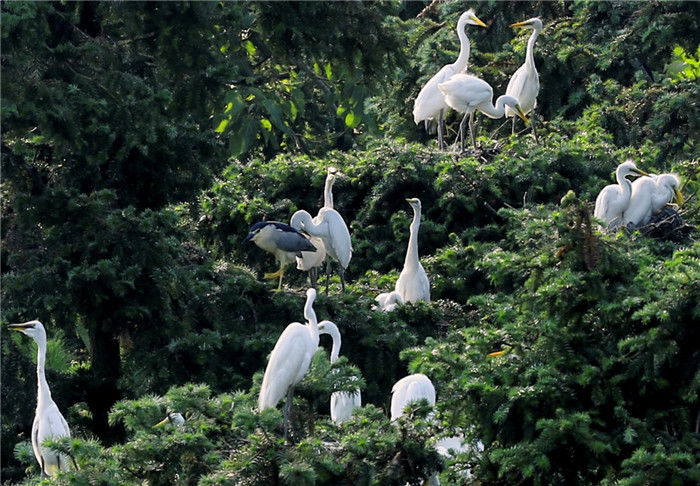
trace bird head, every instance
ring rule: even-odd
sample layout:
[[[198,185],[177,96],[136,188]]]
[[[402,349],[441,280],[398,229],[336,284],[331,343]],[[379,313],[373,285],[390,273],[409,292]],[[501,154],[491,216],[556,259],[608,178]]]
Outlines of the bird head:
[[[621,171],[623,177],[629,174],[645,176],[649,176],[649,174],[642,170],[636,167],[636,165],[633,161],[629,160],[619,165],[617,170]]]
[[[44,328],[41,322],[37,320],[34,320],[23,323],[11,324],[7,327],[11,330],[20,332],[36,340],[42,337],[46,340],[46,333]]]
[[[415,209],[420,210],[421,208],[421,202],[419,198],[407,198],[406,201]]]
[[[518,116],[526,123],[529,121],[525,114],[521,108],[519,104],[515,104],[514,107],[515,110]]]
[[[254,224],[250,229],[248,235],[244,238],[243,242],[254,241],[259,234],[262,229],[270,223],[266,221],[262,221]]]
[[[161,427],[169,423],[171,423],[178,427],[184,425],[185,421],[184,417],[180,413],[176,412],[170,412],[163,420],[153,426],[153,428]]]
[[[469,9],[469,10],[463,13],[460,17],[458,21],[458,26],[462,26],[466,24],[479,26],[483,27],[487,27],[487,25],[477,17],[476,17],[475,13],[473,9]]]
[[[536,17],[524,21],[515,23],[510,25],[510,27],[527,27],[531,28],[535,30],[541,31],[543,27],[542,21]]]
[[[680,189],[681,183],[680,178],[675,174],[664,174],[662,180],[664,184],[671,188],[673,192],[674,198],[676,202],[679,206],[683,205],[684,199]]]

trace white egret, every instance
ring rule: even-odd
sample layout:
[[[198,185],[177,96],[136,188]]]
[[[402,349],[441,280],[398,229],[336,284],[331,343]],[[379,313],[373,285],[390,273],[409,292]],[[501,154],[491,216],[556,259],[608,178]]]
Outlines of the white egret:
[[[658,213],[665,205],[669,203],[675,198],[679,204],[683,204],[683,197],[679,190],[680,184],[680,179],[676,174],[667,174],[644,176],[637,179],[632,183],[632,189],[629,207],[624,213],[624,218],[625,224],[631,224],[634,226],[643,226],[648,224],[654,214]]]
[[[438,87],[445,97],[445,102],[452,108],[465,115],[460,125],[461,150],[464,151],[464,125],[468,116],[470,134],[472,145],[476,148],[473,124],[474,112],[477,110],[494,119],[503,117],[506,105],[510,106],[527,123],[527,119],[516,98],[504,94],[498,98],[495,105],[492,104],[493,90],[489,84],[481,79],[467,74],[455,74],[447,81],[439,84]]]
[[[525,62],[512,76],[504,93],[517,99],[524,114],[528,114],[536,108],[539,89],[539,78],[534,59],[534,44],[543,27],[542,21],[538,18],[532,18],[525,21],[512,24],[511,27],[527,27],[532,29],[533,31],[528,41]],[[512,131],[514,134],[515,128],[515,116],[517,113],[508,106],[505,112],[505,117],[512,117]],[[536,141],[537,137],[535,125],[535,117],[533,113],[531,120],[531,125]]]
[[[355,392],[339,391],[332,393],[330,401],[330,411],[332,422],[341,423],[349,419],[354,409],[361,406],[361,393],[359,389]],[[330,321],[325,320],[318,323],[319,334],[329,334],[333,341],[330,359],[330,363],[334,363],[338,360],[341,344],[341,338],[340,333],[336,325]]]
[[[436,396],[435,389],[430,379],[425,374],[417,373],[405,377],[396,382],[392,388],[391,413],[391,421],[393,422],[403,415],[408,404],[425,398],[430,406],[434,406],[436,401]]]
[[[377,305],[372,307],[374,310],[378,310],[384,312],[391,312],[395,310],[399,305],[403,305],[404,302],[400,294],[395,290],[393,291],[379,294],[375,298]]]
[[[185,423],[185,419],[180,412],[169,412],[163,420],[153,426],[154,427],[161,427],[171,422],[174,426],[179,427],[183,426]]]
[[[312,219],[310,214],[304,210],[300,210],[294,213],[290,221],[290,226],[297,230],[302,230],[311,236],[315,236],[322,239],[327,255],[339,263],[339,273],[341,280],[342,291],[345,291],[345,283],[344,274],[352,256],[352,246],[349,231],[341,215],[334,209],[325,207],[321,209],[316,217]],[[330,261],[327,270],[330,273]]]
[[[424,86],[419,93],[414,102],[413,116],[416,124],[424,121],[427,127],[428,121],[437,119],[438,142],[440,151],[444,148],[443,117],[445,112],[449,107],[445,102],[444,97],[438,88],[438,84],[448,80],[452,75],[466,71],[470,52],[470,43],[465,30],[466,24],[486,27],[486,24],[475,16],[473,9],[471,9],[461,15],[457,24],[457,32],[460,42],[460,51],[458,57],[454,63],[443,66]]]
[[[265,278],[274,278],[279,277],[278,291],[281,289],[283,275],[285,266],[294,261],[296,257],[302,251],[316,251],[316,247],[303,235],[293,228],[283,223],[275,221],[264,221],[254,224],[250,229],[249,234],[245,237],[244,242],[252,241],[260,248],[273,254],[281,265],[277,272],[264,274]]]
[[[316,288],[318,273],[318,269],[328,257],[322,239],[311,235],[310,240],[317,250],[316,252],[301,252],[301,257],[297,256],[297,269],[309,272],[310,279],[312,287]],[[324,187],[324,203],[323,207],[333,209],[334,207],[332,187],[336,179],[337,170],[334,166],[327,169],[327,175]]]
[[[623,214],[629,208],[631,198],[632,184],[625,176],[633,174],[642,175],[648,175],[636,167],[635,163],[631,161],[625,161],[616,168],[616,179],[618,184],[609,185],[603,188],[596,199],[594,213],[594,217],[604,222],[610,230],[623,222]]]
[[[288,429],[289,413],[291,409],[294,386],[300,382],[308,370],[313,356],[319,344],[319,334],[317,318],[312,306],[316,297],[316,290],[311,288],[306,291],[307,298],[304,309],[304,315],[307,321],[305,325],[295,322],[289,324],[280,336],[270,356],[264,375],[260,392],[258,404],[261,411],[267,408],[274,408],[282,397],[286,394],[286,400],[284,412],[284,428],[285,440],[288,435]]]
[[[53,400],[45,374],[45,366],[47,346],[47,336],[42,323],[36,320],[23,323],[9,325],[9,329],[20,332],[32,338],[36,343],[38,348],[37,355],[37,402],[36,413],[32,428],[31,441],[35,456],[40,466],[42,475],[47,475],[53,477],[60,471],[68,471],[70,468],[68,456],[46,447],[41,444],[47,439],[57,439],[63,437],[70,437],[70,431],[66,421]]]
[[[426,273],[419,260],[418,251],[418,237],[421,215],[421,201],[417,198],[405,199],[412,207],[414,214],[412,222],[410,226],[410,234],[404,266],[396,283],[395,290],[404,302],[430,301],[430,284]]]

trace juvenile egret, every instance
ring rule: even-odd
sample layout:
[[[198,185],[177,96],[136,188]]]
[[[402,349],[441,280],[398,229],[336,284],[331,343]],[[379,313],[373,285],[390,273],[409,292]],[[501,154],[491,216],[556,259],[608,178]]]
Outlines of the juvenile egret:
[[[403,305],[404,302],[401,296],[398,292],[394,290],[394,291],[379,294],[375,298],[377,305],[373,307],[374,310],[378,310],[384,312],[391,312],[395,310],[399,305]]]
[[[252,241],[260,248],[274,255],[280,264],[280,268],[277,272],[264,274],[265,278],[274,278],[279,277],[278,291],[281,288],[285,265],[294,261],[296,257],[302,251],[308,251],[312,252],[316,251],[316,247],[305,237],[295,229],[283,223],[275,221],[262,221],[254,224],[250,229],[249,234],[245,237],[244,242]]]
[[[334,209],[325,207],[321,209],[316,217],[312,219],[310,214],[304,210],[300,210],[294,213],[290,221],[290,225],[297,230],[303,230],[311,236],[319,237],[323,242],[327,255],[339,263],[339,271],[342,289],[344,293],[345,287],[344,274],[352,256],[352,246],[349,231],[341,215]],[[326,272],[330,274],[330,261]]]
[[[629,207],[624,213],[624,218],[625,224],[631,224],[634,226],[643,226],[648,224],[654,214],[658,213],[665,205],[669,203],[675,198],[679,205],[683,203],[683,197],[679,190],[680,184],[680,179],[676,174],[668,174],[644,176],[637,179],[633,182]]]
[[[608,228],[612,229],[623,222],[623,215],[630,205],[632,183],[625,177],[632,174],[641,175],[647,175],[646,173],[637,168],[633,161],[625,161],[616,168],[616,177],[618,184],[612,184],[603,188],[596,199],[594,213],[594,217],[603,221]]]
[[[322,239],[318,237],[309,237],[312,244],[317,248],[317,252],[301,252],[301,257],[297,256],[297,269],[308,272],[312,287],[316,288],[318,273],[318,267],[321,266],[326,259],[327,255]],[[327,170],[327,175],[324,187],[324,208],[334,209],[332,187],[336,179],[337,169],[330,166]]]
[[[405,377],[396,382],[392,388],[391,413],[391,421],[393,422],[403,415],[406,407],[409,403],[424,399],[428,401],[429,405],[434,406],[436,401],[436,396],[435,389],[430,379],[425,374],[417,373]]]
[[[64,454],[57,452],[42,445],[47,438],[57,439],[63,437],[70,437],[70,431],[67,423],[52,398],[48,383],[45,376],[45,365],[47,346],[47,336],[42,323],[36,320],[23,323],[9,325],[9,329],[20,332],[32,338],[36,343],[38,348],[37,357],[37,383],[38,383],[36,412],[32,428],[31,440],[35,456],[41,468],[42,477],[47,475],[53,477],[60,471],[69,471],[69,458]]]
[[[361,394],[359,389],[353,393],[344,391],[340,391],[332,393],[330,401],[330,407],[331,419],[337,423],[341,423],[349,419],[354,409],[361,406]],[[341,338],[340,333],[336,325],[330,321],[325,320],[318,323],[319,334],[329,334],[333,341],[330,359],[330,363],[334,363],[338,360],[341,344]]]
[[[161,427],[171,422],[174,426],[179,427],[183,426],[185,424],[185,420],[181,413],[175,412],[170,412],[163,420],[153,426],[154,427]]]
[[[458,57],[454,63],[443,66],[422,88],[415,100],[413,112],[414,121],[417,125],[423,120],[427,126],[429,120],[437,119],[438,142],[440,151],[444,148],[443,121],[444,112],[449,108],[445,102],[444,97],[438,88],[438,84],[448,80],[452,75],[466,71],[470,52],[470,43],[465,31],[466,24],[486,27],[486,24],[475,16],[473,9],[471,9],[461,15],[457,24],[457,32],[460,42],[460,51]]]
[[[517,99],[521,108],[523,113],[527,114],[534,110],[537,104],[537,97],[539,90],[539,78],[534,59],[534,44],[543,27],[542,21],[538,18],[532,18],[525,21],[512,24],[511,27],[527,27],[532,29],[533,31],[528,41],[525,62],[512,76],[504,93]],[[515,130],[515,116],[517,113],[508,106],[505,112],[505,117],[512,117],[512,134]],[[531,118],[531,126],[536,140],[537,140],[534,113]]]
[[[495,105],[492,104],[493,90],[489,84],[481,79],[467,74],[455,74],[447,81],[439,84],[438,87],[445,97],[445,102],[452,108],[465,115],[460,125],[461,150],[464,151],[464,125],[468,115],[470,134],[472,145],[476,148],[473,124],[474,111],[478,110],[491,118],[500,118],[504,116],[505,106],[510,106],[527,123],[527,119],[516,98],[504,94],[498,98]]]
[[[414,214],[412,222],[410,226],[410,236],[404,266],[396,283],[395,290],[404,302],[430,301],[430,284],[425,271],[419,260],[418,251],[418,234],[421,216],[421,201],[417,198],[405,199],[412,207]]]
[[[304,315],[307,321],[305,325],[295,322],[289,324],[280,336],[271,354],[264,374],[258,402],[259,409],[274,408],[282,397],[286,394],[286,400],[284,412],[284,431],[286,440],[288,432],[289,413],[291,409],[294,386],[300,382],[308,370],[313,356],[319,344],[319,334],[317,318],[313,308],[313,304],[316,297],[316,290],[311,288],[306,291],[307,298],[304,309]]]

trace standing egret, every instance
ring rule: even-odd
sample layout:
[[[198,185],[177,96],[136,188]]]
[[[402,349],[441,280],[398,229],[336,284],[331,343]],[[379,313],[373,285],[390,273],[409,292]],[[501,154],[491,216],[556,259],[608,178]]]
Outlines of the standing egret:
[[[437,118],[438,145],[440,150],[444,149],[443,121],[444,112],[449,108],[445,102],[444,97],[438,88],[438,84],[444,82],[455,74],[466,71],[470,52],[470,43],[465,30],[466,24],[486,27],[486,24],[475,16],[473,9],[469,9],[460,16],[457,25],[457,32],[460,42],[460,51],[458,57],[454,63],[443,66],[423,87],[414,101],[413,117],[416,124],[424,120],[427,128],[428,121]]]
[[[680,180],[676,174],[668,174],[644,176],[637,179],[632,183],[632,189],[629,207],[624,213],[624,218],[625,224],[631,224],[634,226],[643,226],[648,224],[654,214],[658,213],[665,205],[669,203],[675,198],[678,203],[682,205],[683,197],[679,190],[680,184]]]
[[[318,273],[318,267],[321,266],[327,257],[325,247],[321,238],[312,236],[310,240],[317,250],[316,252],[308,252],[302,251],[301,256],[296,258],[297,264],[297,269],[309,272],[309,275],[312,287],[316,288]],[[324,187],[324,203],[323,207],[333,209],[334,207],[332,187],[336,179],[337,169],[330,166],[327,170],[327,175]]]
[[[283,275],[285,266],[295,260],[296,256],[302,251],[308,251],[312,252],[316,251],[316,247],[305,237],[295,229],[283,223],[275,221],[262,221],[254,224],[250,229],[249,234],[245,237],[244,242],[252,241],[260,248],[273,254],[279,262],[280,267],[277,272],[264,274],[265,278],[274,278],[279,277],[278,291],[281,289]]]
[[[425,374],[417,373],[405,377],[396,382],[392,388],[391,413],[391,421],[394,422],[404,414],[406,406],[410,403],[423,399],[427,399],[429,406],[434,406],[436,401],[436,396],[435,389],[430,379]]]
[[[528,41],[525,62],[512,76],[504,93],[517,99],[521,108],[523,113],[527,114],[531,112],[536,108],[539,89],[539,78],[534,59],[534,44],[543,27],[542,21],[538,18],[532,18],[525,21],[512,24],[511,27],[526,27],[534,29]],[[508,106],[505,112],[505,117],[512,117],[512,134],[515,130],[515,116],[517,113]],[[535,118],[534,113],[531,117],[531,125],[535,139],[537,140],[537,135],[535,125]]]
[[[286,394],[286,400],[284,412],[284,432],[285,440],[288,436],[288,430],[289,414],[291,410],[294,386],[300,382],[308,370],[313,356],[319,344],[319,334],[317,318],[313,308],[313,304],[316,297],[316,290],[311,288],[306,291],[307,298],[304,309],[304,315],[307,321],[305,325],[295,322],[288,325],[280,336],[270,356],[264,375],[261,387],[258,404],[261,411],[267,408],[274,408],[282,397]]]
[[[649,175],[636,167],[635,163],[631,161],[625,161],[617,167],[615,174],[618,184],[612,184],[603,188],[596,199],[594,213],[594,217],[603,221],[610,230],[622,223],[624,213],[629,207],[631,198],[632,184],[625,176],[633,174],[642,175]]]
[[[45,365],[47,346],[47,336],[42,323],[36,320],[23,323],[9,325],[9,329],[20,332],[32,338],[36,343],[38,348],[37,355],[37,381],[38,385],[36,414],[33,422],[31,440],[35,456],[41,468],[42,477],[47,475],[53,477],[60,471],[69,471],[69,465],[68,456],[46,447],[41,444],[47,439],[57,439],[63,437],[70,437],[70,431],[67,423],[53,400],[45,374]]]
[[[464,125],[468,115],[470,135],[472,144],[476,149],[473,121],[474,113],[477,110],[492,118],[500,118],[504,116],[506,105],[510,106],[527,123],[527,119],[516,98],[504,94],[498,98],[495,105],[492,104],[493,90],[489,84],[481,79],[471,75],[463,74],[455,74],[447,81],[438,85],[438,87],[445,97],[445,102],[452,108],[465,115],[460,125],[460,136],[462,152],[464,149]]]
[[[303,230],[311,236],[322,238],[327,255],[339,263],[339,273],[341,281],[342,290],[344,293],[345,287],[344,273],[352,256],[352,246],[349,231],[341,215],[334,209],[325,207],[321,209],[316,217],[312,219],[310,214],[304,210],[300,210],[294,213],[290,221],[290,225],[296,230]],[[327,267],[328,278],[330,278],[330,261]]]
[[[430,301],[430,284],[425,271],[419,260],[418,251],[418,234],[421,216],[421,201],[417,198],[405,199],[412,207],[414,214],[412,222],[410,226],[410,234],[404,266],[396,283],[395,290],[404,302]]]
[[[361,407],[361,394],[359,388],[356,392],[339,391],[332,393],[330,401],[330,410],[332,422],[341,423],[349,419],[352,413],[355,408]],[[330,359],[330,363],[334,363],[338,360],[341,344],[341,338],[340,333],[336,325],[330,321],[325,320],[318,323],[319,334],[329,334],[333,341]]]
[[[384,312],[391,312],[395,310],[399,305],[403,305],[404,302],[400,294],[395,290],[393,291],[379,294],[375,298],[377,305],[373,307],[374,310],[378,310]]]

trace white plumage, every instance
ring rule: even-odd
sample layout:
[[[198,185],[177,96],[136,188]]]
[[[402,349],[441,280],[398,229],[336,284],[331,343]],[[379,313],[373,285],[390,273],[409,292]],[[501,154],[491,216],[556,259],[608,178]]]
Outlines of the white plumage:
[[[377,305],[373,307],[374,310],[378,310],[384,312],[391,312],[395,310],[399,305],[403,305],[404,302],[401,296],[398,292],[394,290],[394,291],[379,294],[375,298]]]
[[[443,149],[443,131],[442,122],[444,113],[448,108],[443,96],[438,88],[438,84],[448,80],[452,75],[466,71],[470,52],[470,44],[464,28],[467,24],[485,27],[484,23],[475,16],[474,11],[471,9],[461,15],[457,24],[457,32],[460,42],[460,52],[457,59],[454,63],[443,66],[424,86],[419,93],[414,102],[413,114],[414,122],[418,125],[421,121],[438,120],[438,138],[439,148]]]
[[[419,260],[418,251],[418,234],[421,216],[421,201],[417,198],[407,199],[414,212],[413,220],[410,226],[410,234],[408,246],[403,269],[400,274],[395,286],[395,291],[403,302],[430,301],[430,284],[426,273]]]
[[[542,21],[538,18],[532,18],[525,21],[517,23],[511,25],[511,27],[528,27],[534,29],[528,41],[525,61],[512,76],[507,86],[505,94],[516,98],[524,114],[530,113],[537,106],[537,97],[540,87],[538,74],[534,60],[534,44],[543,27]],[[513,128],[514,126],[516,112],[509,107],[505,107],[505,117],[513,117]],[[534,133],[534,119],[532,125]]]
[[[270,356],[263,379],[259,397],[258,406],[261,411],[267,408],[274,408],[286,393],[287,399],[285,406],[285,437],[287,433],[288,414],[290,410],[294,386],[300,382],[308,370],[313,356],[319,344],[319,333],[316,315],[312,307],[316,296],[316,291],[312,288],[307,290],[307,298],[304,310],[304,315],[307,320],[305,325],[295,322],[288,325],[280,336]]]
[[[392,388],[391,413],[391,421],[393,422],[403,415],[405,409],[408,404],[425,398],[431,406],[435,406],[436,398],[435,389],[430,379],[425,374],[417,373],[405,377],[396,382]]]
[[[332,393],[330,400],[330,409],[331,419],[337,423],[341,423],[349,419],[355,408],[361,407],[361,393],[359,389],[354,393],[342,391]],[[319,323],[319,334],[330,334],[333,343],[329,362],[334,363],[338,360],[341,343],[341,338],[340,333],[336,325],[330,321],[324,320]]]
[[[42,471],[42,475],[53,477],[60,471],[66,471],[70,470],[69,457],[63,454],[42,445],[46,439],[57,439],[63,437],[70,437],[69,426],[52,398],[48,383],[45,376],[45,367],[47,344],[47,336],[42,323],[36,320],[10,325],[9,329],[20,332],[32,338],[37,344],[37,381],[38,385],[36,414],[33,422],[31,438],[33,451]]]
[[[635,226],[643,226],[649,223],[653,215],[659,212],[664,206],[672,201],[675,197],[678,203],[682,203],[683,199],[679,190],[680,184],[680,180],[678,176],[674,174],[663,174],[657,175],[644,176],[635,180],[632,184],[630,203],[627,209],[624,213],[624,220],[625,224],[631,224]]]
[[[618,183],[609,185],[603,188],[596,199],[594,213],[594,217],[604,222],[607,228],[612,229],[620,225],[623,221],[623,214],[629,208],[631,198],[632,184],[625,176],[633,174],[642,175],[647,175],[646,173],[638,169],[633,161],[625,161],[617,167],[615,174]]]
[[[437,86],[445,97],[445,102],[452,108],[465,115],[460,125],[460,136],[462,143],[462,150],[464,150],[464,124],[468,115],[471,141],[473,146],[476,147],[473,125],[474,112],[478,110],[491,118],[500,118],[504,116],[506,105],[511,106],[524,121],[528,121],[521,109],[516,98],[508,95],[503,95],[498,98],[495,105],[492,104],[493,94],[493,89],[487,82],[474,76],[466,74],[457,74]]]

